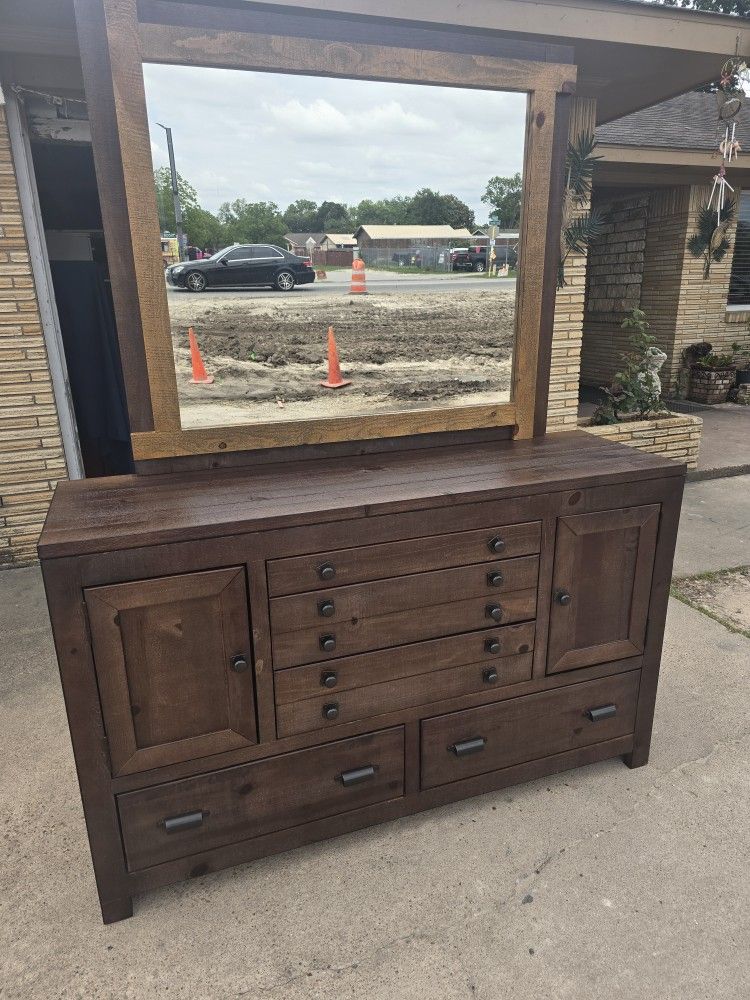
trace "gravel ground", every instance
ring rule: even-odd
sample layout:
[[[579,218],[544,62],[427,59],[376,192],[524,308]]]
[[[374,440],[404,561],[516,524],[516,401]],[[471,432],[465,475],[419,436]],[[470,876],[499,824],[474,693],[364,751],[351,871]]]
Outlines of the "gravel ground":
[[[169,298],[183,426],[351,414],[508,400],[510,391],[515,298],[514,290],[499,286],[483,291],[453,288],[443,294],[409,289],[351,297],[341,290],[313,298],[296,295],[203,300],[186,294]],[[326,374],[327,326],[334,326],[343,373],[354,384],[336,392],[319,387]],[[216,378],[212,386],[191,385],[187,329],[193,325],[207,370]]]

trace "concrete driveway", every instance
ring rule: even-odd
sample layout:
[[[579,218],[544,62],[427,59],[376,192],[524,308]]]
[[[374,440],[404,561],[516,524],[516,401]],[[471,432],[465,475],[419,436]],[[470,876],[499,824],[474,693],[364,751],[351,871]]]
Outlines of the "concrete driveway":
[[[631,772],[618,759],[491,794],[153,893],[136,901],[135,918],[106,928],[101,925],[39,573],[31,569],[0,573],[0,733],[0,812],[3,840],[0,873],[0,996],[10,998],[265,998],[269,1000],[439,1000],[529,998],[539,1000],[745,1000],[750,994],[748,946],[750,939],[750,737],[748,727],[750,641],[675,600],[671,601],[651,763]],[[688,486],[677,571],[713,568],[713,553],[737,565],[737,540],[748,539],[750,482],[720,480]],[[733,491],[718,507],[719,492],[733,482]],[[698,514],[724,510],[723,520]]]

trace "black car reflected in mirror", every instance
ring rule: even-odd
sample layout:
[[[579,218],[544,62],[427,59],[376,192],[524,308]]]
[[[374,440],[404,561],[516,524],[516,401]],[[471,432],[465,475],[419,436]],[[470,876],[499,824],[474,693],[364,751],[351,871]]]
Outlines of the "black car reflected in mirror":
[[[298,256],[273,245],[237,245],[223,249],[206,259],[182,262],[166,268],[166,281],[174,287],[197,293],[209,288],[222,287],[267,287],[286,292],[292,291],[296,285],[312,283],[315,279],[315,272],[309,259]]]

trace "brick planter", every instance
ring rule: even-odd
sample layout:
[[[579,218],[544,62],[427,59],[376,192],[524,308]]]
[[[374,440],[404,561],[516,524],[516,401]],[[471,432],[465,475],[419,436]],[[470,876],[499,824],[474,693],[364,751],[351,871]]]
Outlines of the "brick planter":
[[[700,444],[702,421],[700,417],[688,414],[669,413],[667,415],[646,420],[627,420],[616,424],[592,426],[585,420],[579,421],[579,426],[589,433],[604,437],[647,452],[661,454],[687,464],[689,469],[696,469]]]
[[[733,369],[709,369],[698,366],[691,367],[690,386],[687,398],[692,401],[704,404],[717,404],[726,402],[729,390],[734,384],[737,372]]]

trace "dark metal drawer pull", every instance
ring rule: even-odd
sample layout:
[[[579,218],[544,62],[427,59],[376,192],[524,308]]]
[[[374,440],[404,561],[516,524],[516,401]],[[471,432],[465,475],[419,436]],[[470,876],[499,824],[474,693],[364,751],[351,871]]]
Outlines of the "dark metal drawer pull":
[[[330,634],[326,635],[321,635],[319,639],[320,648],[326,652],[331,652],[335,650],[336,646],[336,640],[334,635]]]
[[[320,616],[325,617],[331,617],[335,611],[335,605],[333,600],[327,599],[322,601],[318,605],[318,611]]]
[[[237,673],[244,673],[248,668],[248,662],[244,655],[236,655],[231,658],[230,663],[232,670]]]
[[[348,787],[370,779],[374,777],[376,773],[376,767],[372,765],[368,765],[362,767],[343,772],[340,774],[340,779],[344,787]]]
[[[497,553],[501,552],[505,549],[506,545],[505,541],[499,536],[495,536],[488,542],[489,549],[493,552]]]
[[[489,638],[485,640],[484,647],[486,652],[494,654],[499,654],[501,651],[501,645],[500,641],[496,638]]]
[[[558,590],[555,595],[555,601],[561,606],[565,607],[570,605],[572,601],[572,596],[566,591],[562,590]]]
[[[328,563],[323,563],[317,570],[319,577],[323,580],[330,580],[334,578],[336,574],[334,566]]]
[[[498,671],[494,668],[489,668],[483,671],[483,678],[484,682],[490,684],[496,684],[499,678]]]
[[[590,721],[595,722],[602,721],[616,716],[616,705],[613,704],[586,710],[586,714]]]
[[[166,833],[170,834],[192,829],[202,825],[204,819],[207,814],[202,811],[198,811],[164,819],[163,823]]]
[[[503,608],[498,604],[487,604],[485,610],[486,616],[499,623],[503,617]]]
[[[487,574],[487,582],[489,586],[500,586],[504,583],[504,578],[502,573],[498,571],[494,571]]]
[[[332,721],[338,718],[339,712],[339,704],[334,702],[335,703],[330,703],[323,706],[322,714],[324,719],[328,721]]]
[[[477,737],[464,741],[458,742],[448,747],[449,751],[455,754],[456,757],[460,757],[465,756],[482,751],[485,747],[486,743],[486,739],[482,737]]]
[[[336,672],[332,671],[324,671],[321,675],[321,685],[326,688],[331,689],[337,685],[338,678]]]

